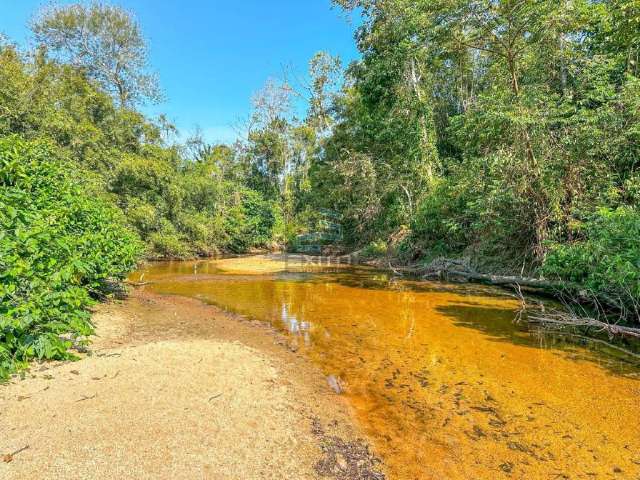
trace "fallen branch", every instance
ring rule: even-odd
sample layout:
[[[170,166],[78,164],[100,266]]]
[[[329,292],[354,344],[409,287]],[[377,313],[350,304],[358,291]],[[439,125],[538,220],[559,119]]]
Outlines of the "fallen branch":
[[[12,462],[15,456],[20,453],[30,448],[30,447],[31,446],[27,445],[11,453],[7,454],[6,454],[2,457],[4,463],[8,463]]]
[[[630,350],[614,344],[602,339],[597,338],[564,331],[554,329],[549,331],[553,332],[555,336],[556,335],[569,337],[575,339],[579,339],[591,343],[595,343],[603,345],[608,348],[616,350],[630,357],[633,357],[640,360],[640,354],[634,352]],[[634,372],[629,375],[636,375],[640,374],[640,372]]]
[[[509,286],[533,288],[548,291],[558,291],[562,288],[560,284],[544,279],[519,276],[510,276],[476,273],[467,260],[440,258],[436,258],[428,266],[412,267],[393,267],[389,264],[390,267],[394,272],[420,275],[426,278],[432,278],[446,280],[458,279],[467,282],[474,282],[488,284],[498,286]]]
[[[131,286],[138,287],[144,286],[154,283],[152,282],[135,282],[127,280],[125,280],[124,283]]]
[[[465,270],[469,269],[468,263],[464,260],[441,258],[437,258],[428,265],[393,266],[389,260],[388,264],[389,268],[395,273],[401,275],[405,274],[412,275],[432,276],[448,272],[452,267],[461,268]]]
[[[605,332],[611,336],[621,336],[640,339],[640,329],[616,324],[608,323],[597,319],[586,317],[579,317],[569,313],[555,312],[544,316],[532,315],[528,315],[528,322],[546,325],[555,325],[576,327],[589,328],[594,328],[601,332]]]

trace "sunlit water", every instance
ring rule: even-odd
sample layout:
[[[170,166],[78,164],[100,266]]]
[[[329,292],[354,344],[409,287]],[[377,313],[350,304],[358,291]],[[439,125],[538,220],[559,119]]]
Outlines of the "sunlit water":
[[[290,343],[319,365],[327,376],[336,378],[378,454],[385,460],[390,479],[483,479],[506,478],[539,479],[640,479],[640,371],[632,360],[599,352],[594,344],[579,345],[528,330],[525,325],[513,323],[520,304],[505,292],[477,286],[461,286],[393,279],[387,274],[360,268],[308,268],[255,257],[220,261],[152,264],[132,277],[152,282],[149,287],[156,292],[194,297],[243,315],[272,323],[289,335]]]

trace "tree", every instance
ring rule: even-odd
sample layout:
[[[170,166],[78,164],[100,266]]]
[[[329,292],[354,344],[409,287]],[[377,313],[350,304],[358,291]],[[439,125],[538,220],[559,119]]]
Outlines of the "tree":
[[[78,3],[64,6],[55,6],[44,9],[37,17],[32,26],[35,38],[59,59],[83,69],[88,76],[96,80],[109,92],[117,98],[121,107],[149,100],[158,100],[160,95],[156,77],[148,72],[147,49],[140,27],[131,14],[120,7],[95,2],[88,5]]]
[[[334,57],[325,52],[318,52],[312,58],[309,63],[309,69],[310,83],[307,89],[310,95],[306,123],[316,131],[320,138],[330,133],[330,130],[333,125],[332,111],[332,105],[336,91],[339,85],[342,72],[342,63],[339,57]]]
[[[362,12],[363,21],[356,37],[363,58],[349,67],[347,87],[333,107],[338,119],[314,175],[314,188],[324,194],[315,196],[338,209],[348,221],[345,237],[363,243],[386,236],[403,221],[413,230],[402,249],[416,258],[422,255],[465,255],[480,269],[508,271],[541,271],[581,285],[636,313],[638,290],[630,287],[639,275],[635,237],[640,187],[640,124],[638,62],[640,47],[640,2],[629,0],[334,0],[335,4]],[[412,182],[428,164],[434,165],[432,182]],[[406,188],[410,209],[397,216],[400,190]],[[370,180],[364,185],[353,180],[366,177]]]
[[[248,129],[246,146],[244,146],[245,154],[243,158],[250,176],[249,182],[252,187],[262,192],[268,197],[274,199],[282,195],[287,185],[286,177],[291,167],[292,154],[291,149],[291,139],[292,125],[291,121],[292,95],[292,88],[286,83],[280,83],[270,78],[262,90],[253,96],[253,110]]]

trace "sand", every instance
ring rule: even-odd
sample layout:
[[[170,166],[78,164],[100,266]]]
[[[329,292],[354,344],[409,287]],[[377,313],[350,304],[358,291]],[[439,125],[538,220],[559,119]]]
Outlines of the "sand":
[[[98,337],[80,361],[34,365],[25,378],[0,387],[0,479],[47,478],[160,479],[299,479],[328,478],[353,479],[380,478],[369,471],[374,461],[365,449],[362,458],[351,459],[336,453],[334,446],[345,444],[351,452],[356,438],[362,436],[345,401],[331,390],[322,374],[297,354],[288,350],[284,338],[260,323],[246,321],[194,300],[136,291],[125,302],[102,305],[94,316]]]

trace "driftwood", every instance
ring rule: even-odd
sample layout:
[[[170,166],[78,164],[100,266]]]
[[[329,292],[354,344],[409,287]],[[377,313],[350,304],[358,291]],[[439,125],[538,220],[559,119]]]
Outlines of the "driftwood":
[[[567,333],[573,337],[600,343],[634,357],[640,358],[639,354],[622,347],[594,337],[590,335],[586,337],[576,333],[575,330],[586,330],[594,329],[599,333],[606,333],[610,339],[617,337],[631,338],[634,342],[640,340],[640,328],[636,328],[618,324],[609,320],[605,314],[601,319],[575,313],[568,304],[565,311],[553,310],[547,312],[542,304],[530,313],[528,313],[530,309],[522,292],[517,285],[517,296],[521,302],[521,307],[516,322],[521,322],[526,312],[526,322],[540,325],[546,329],[553,330],[559,333],[568,327],[572,330]]]
[[[640,339],[640,329],[606,322],[594,318],[586,317],[582,317],[569,313],[556,312],[543,315],[529,315],[527,318],[529,322],[536,323],[547,326],[566,326],[588,328],[594,328],[601,332],[606,332],[610,337],[619,336]]]
[[[527,321],[549,327],[572,327],[596,330],[607,334],[611,337],[625,337],[640,340],[640,328],[630,327],[607,321],[607,315],[597,301],[601,300],[612,309],[623,311],[620,302],[603,294],[599,298],[595,298],[581,292],[579,286],[566,283],[555,282],[545,279],[520,276],[495,275],[479,273],[472,268],[468,261],[456,259],[438,258],[426,266],[402,267],[393,267],[389,262],[389,268],[397,275],[407,274],[429,279],[480,283],[503,287],[513,287],[524,305],[518,317],[528,310],[521,289],[533,289],[539,294],[545,294],[556,298],[564,302],[565,298],[564,292],[571,291],[576,292],[571,301],[577,304],[597,304],[596,313],[602,313],[602,320],[586,315],[576,315],[568,304],[566,312],[552,312],[541,314],[527,314]]]

